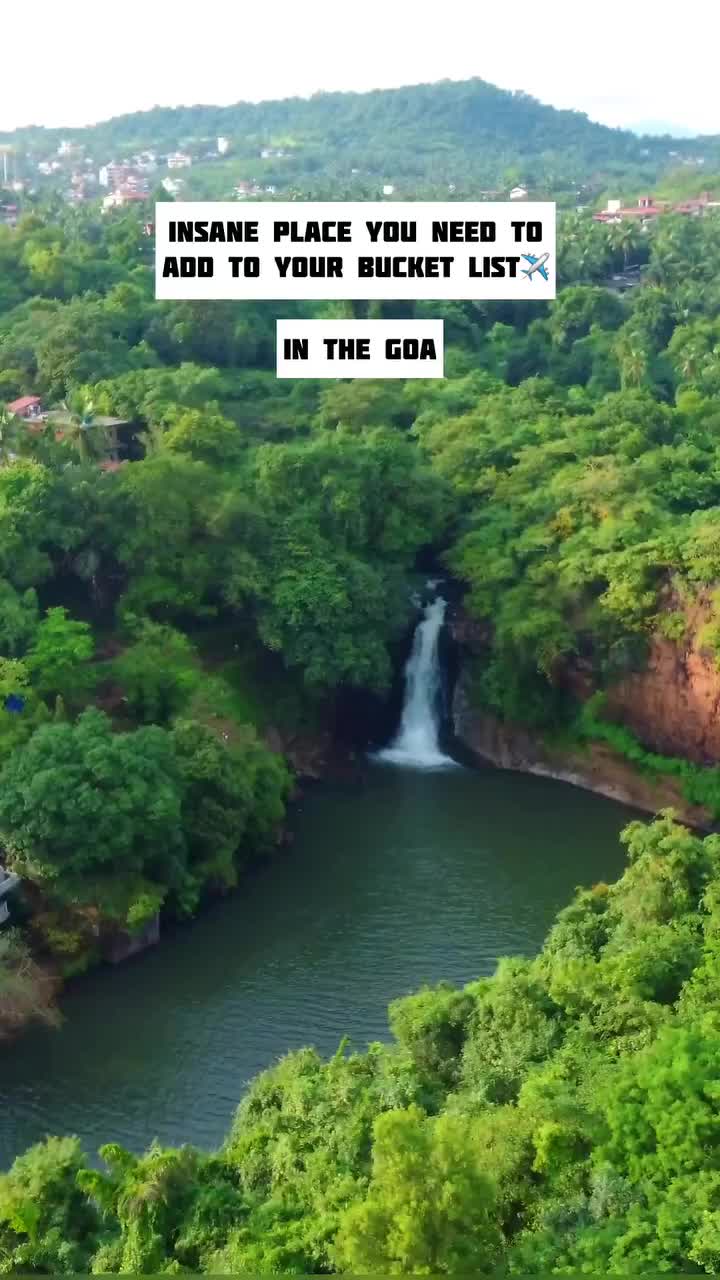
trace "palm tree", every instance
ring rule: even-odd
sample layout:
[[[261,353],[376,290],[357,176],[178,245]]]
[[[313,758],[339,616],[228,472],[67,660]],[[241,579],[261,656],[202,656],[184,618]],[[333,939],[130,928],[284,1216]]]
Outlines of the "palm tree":
[[[87,403],[80,414],[72,409],[63,401],[64,417],[61,424],[62,438],[67,440],[75,449],[81,462],[88,463],[102,459],[107,452],[109,445],[109,435],[105,426],[95,420],[93,403]]]
[[[640,335],[634,333],[620,330],[615,343],[615,354],[619,363],[622,389],[639,387],[644,381],[648,372],[648,354]]]
[[[622,252],[623,260],[623,269],[627,269],[630,260],[639,246],[641,232],[637,225],[626,220],[611,226],[609,236],[611,247],[614,252]]]

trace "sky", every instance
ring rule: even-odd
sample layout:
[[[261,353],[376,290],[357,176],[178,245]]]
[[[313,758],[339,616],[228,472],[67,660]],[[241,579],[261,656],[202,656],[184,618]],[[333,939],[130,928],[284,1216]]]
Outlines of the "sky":
[[[78,126],[151,106],[249,101],[310,94],[319,90],[364,90],[446,79],[458,80],[476,76],[508,89],[521,89],[552,105],[577,109],[604,123],[632,127],[645,122],[667,123],[687,132],[720,133],[720,98],[715,87],[717,43],[709,29],[712,0],[683,0],[682,6],[659,0],[646,7],[629,0],[544,0],[282,0],[122,0],[114,5],[97,0],[30,0],[4,5],[2,23],[3,62],[0,77],[0,131],[30,124]]]

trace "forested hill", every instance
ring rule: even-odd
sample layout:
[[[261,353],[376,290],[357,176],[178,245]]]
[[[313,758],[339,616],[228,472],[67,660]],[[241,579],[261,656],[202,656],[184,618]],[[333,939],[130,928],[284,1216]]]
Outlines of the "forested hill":
[[[362,93],[319,93],[308,99],[295,98],[252,104],[159,108],[127,115],[84,129],[26,129],[2,136],[23,150],[54,147],[60,138],[82,141],[91,156],[103,161],[149,147],[162,153],[183,146],[199,161],[219,134],[229,137],[232,156],[222,165],[259,160],[262,149],[278,153],[264,159],[264,172],[307,186],[315,178],[390,180],[408,188],[417,183],[455,183],[458,188],[503,186],[519,181],[555,190],[560,186],[622,179],[652,181],[681,156],[703,156],[708,168],[720,159],[720,137],[672,143],[668,138],[646,137],[596,124],[577,111],[559,111],[521,92],[510,92],[476,78],[462,82],[444,82]]]

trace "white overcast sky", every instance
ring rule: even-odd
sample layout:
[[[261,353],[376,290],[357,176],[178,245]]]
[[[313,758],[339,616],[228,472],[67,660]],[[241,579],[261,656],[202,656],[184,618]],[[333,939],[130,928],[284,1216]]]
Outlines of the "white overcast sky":
[[[557,107],[574,107],[611,126],[660,121],[698,132],[720,133],[720,94],[716,88],[720,16],[716,0],[653,0],[647,5],[630,0],[373,0],[106,0],[7,0],[1,17],[0,130],[33,123],[54,126],[85,124],[156,105],[234,102],[309,94],[319,90],[357,90],[477,76],[506,88],[524,90]]]

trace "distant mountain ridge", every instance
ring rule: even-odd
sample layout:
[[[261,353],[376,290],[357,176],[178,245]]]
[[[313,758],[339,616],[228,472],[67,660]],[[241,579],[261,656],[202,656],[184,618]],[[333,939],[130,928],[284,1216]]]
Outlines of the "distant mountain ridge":
[[[546,106],[527,94],[503,90],[478,78],[356,93],[319,93],[311,97],[224,106],[158,107],[80,129],[28,128],[0,135],[1,140],[38,153],[64,139],[82,141],[93,158],[103,161],[148,148],[164,153],[185,147],[201,162],[219,134],[230,139],[231,151],[222,164],[233,164],[240,176],[254,176],[254,170],[291,184],[307,185],[316,179],[344,181],[351,176],[396,182],[400,189],[419,184],[455,184],[458,188],[526,183],[539,188],[613,182],[628,178],[651,181],[671,165],[666,138],[639,137],[629,129],[614,129],[591,121],[585,114]],[[709,167],[720,168],[720,138],[679,141],[675,150],[690,154],[701,149]]]

